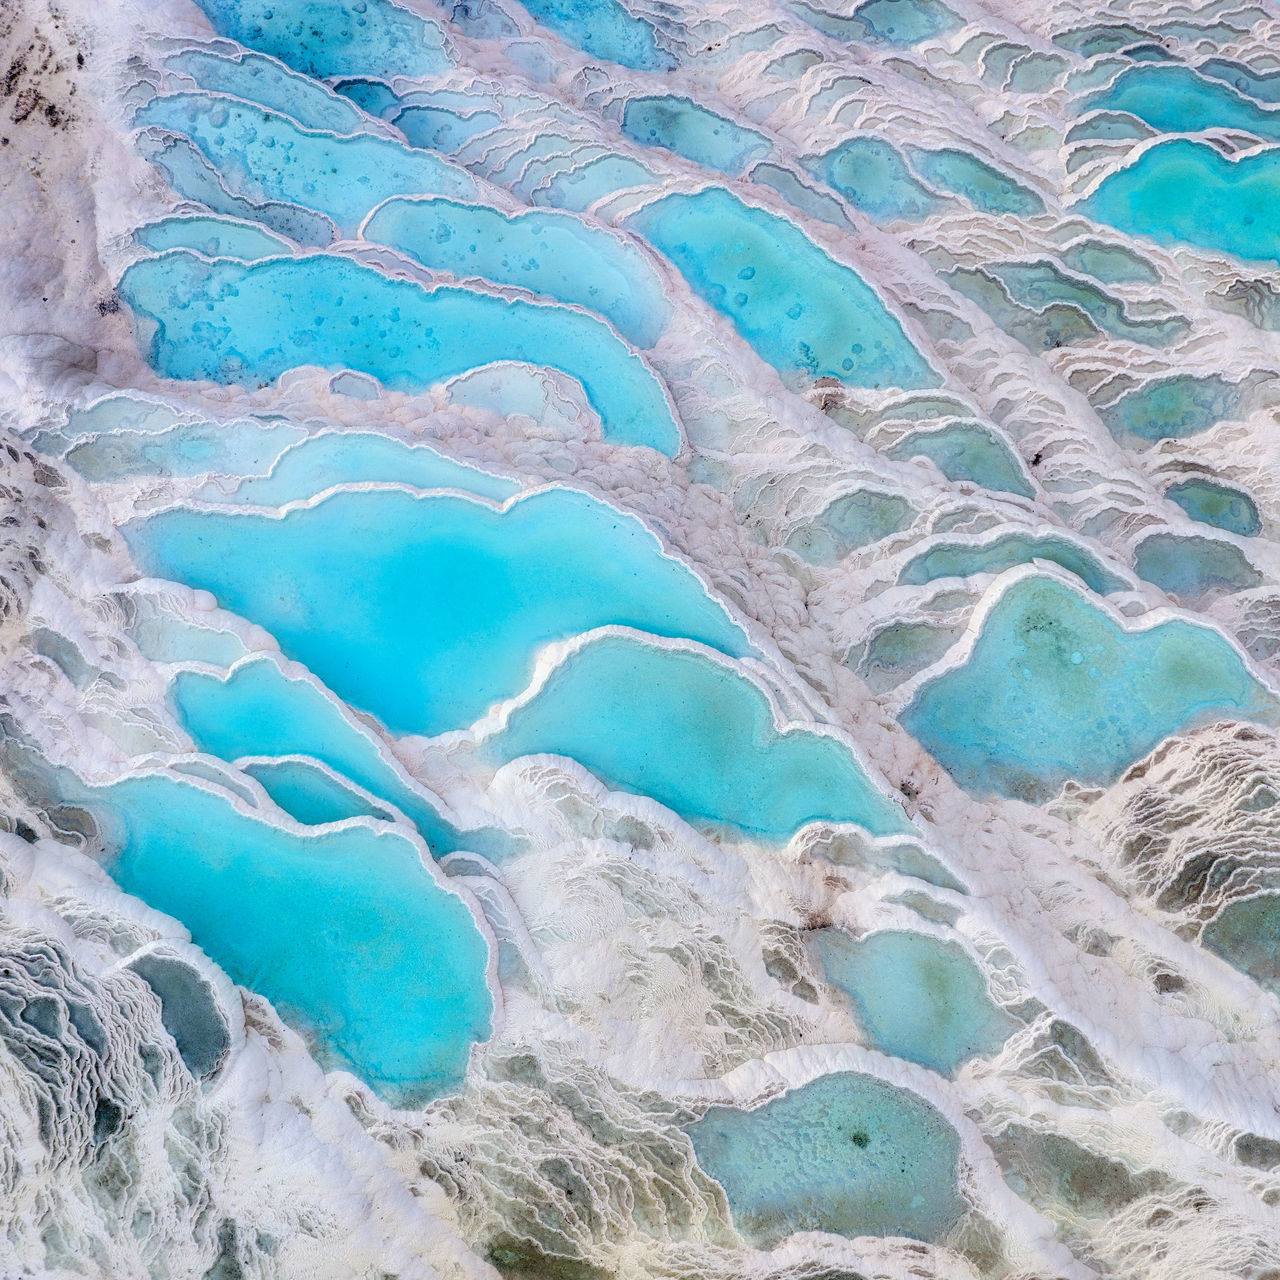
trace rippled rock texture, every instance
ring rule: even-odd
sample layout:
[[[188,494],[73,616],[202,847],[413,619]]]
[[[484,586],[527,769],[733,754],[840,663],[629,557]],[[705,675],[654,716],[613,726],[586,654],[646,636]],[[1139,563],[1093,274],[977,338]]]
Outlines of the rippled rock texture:
[[[0,1277],[570,1280],[1279,1280],[1280,1226],[1280,16],[1262,2],[1026,4],[1007,0],[402,0],[37,0],[0,9]]]

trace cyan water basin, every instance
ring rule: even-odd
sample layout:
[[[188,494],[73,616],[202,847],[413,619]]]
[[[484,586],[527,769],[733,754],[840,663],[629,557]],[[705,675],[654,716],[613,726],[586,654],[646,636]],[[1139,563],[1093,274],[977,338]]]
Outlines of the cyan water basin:
[[[463,848],[484,852],[510,844],[495,831],[461,831],[444,818],[430,793],[410,784],[379,750],[373,741],[344,717],[334,703],[305,680],[286,678],[274,661],[265,658],[241,663],[226,677],[189,671],[180,672],[173,681],[171,700],[176,719],[201,751],[231,761],[254,756],[309,756],[400,809],[416,827],[436,857]],[[271,776],[284,801],[271,786],[268,790],[282,807],[299,821],[310,823],[326,804],[333,811],[333,790],[297,767]],[[295,794],[304,801],[302,810],[285,801]]]
[[[222,606],[267,628],[290,656],[302,662],[347,703],[374,714],[395,733],[433,734],[470,725],[492,704],[525,688],[539,646],[611,623],[700,640],[735,656],[749,651],[745,636],[687,568],[663,555],[658,541],[640,522],[578,492],[550,488],[499,510],[459,495],[416,495],[400,490],[343,491],[282,516],[176,508],[126,527],[135,558],[150,572],[211,591]]]
[[[164,377],[266,386],[287,370],[305,364],[362,370],[396,389],[415,390],[496,361],[513,360],[560,369],[582,382],[608,436],[618,443],[644,445],[675,455],[681,438],[661,383],[646,364],[598,319],[576,310],[448,287],[429,290],[412,281],[393,279],[344,257],[315,255],[300,259],[269,259],[250,265],[228,260],[207,261],[180,250],[130,265],[118,290],[149,332],[142,342],[151,363]]]
[[[1087,99],[1083,109],[1104,109],[1127,112],[1143,120],[1162,133],[1188,133],[1219,127],[1243,130],[1270,141],[1280,141],[1280,111],[1263,108],[1221,82],[1204,79],[1189,67],[1175,64],[1148,64],[1129,68],[1120,74],[1111,86]]]
[[[445,72],[451,64],[442,27],[388,0],[293,0],[285,5],[276,0],[195,0],[219,34],[277,58],[307,76],[319,78],[360,75],[389,79],[394,76],[421,77]]]
[[[611,786],[651,797],[691,822],[728,826],[769,839],[785,839],[807,822],[820,819],[861,824],[877,836],[910,830],[902,813],[876,790],[848,748],[840,740],[799,727],[779,732],[766,697],[750,680],[702,651],[662,646],[644,637],[613,634],[595,638],[563,660],[533,697],[512,711],[505,725],[484,743],[485,755],[498,763],[537,753],[572,757]]]
[[[396,199],[377,208],[362,230],[363,238],[398,248],[432,269],[446,271],[460,277],[478,276],[498,283],[526,288],[564,302],[576,304],[607,317],[628,341],[643,348],[653,347],[670,318],[671,310],[659,272],[638,248],[612,233],[564,213],[536,210],[509,216],[489,207],[446,200]]]
[[[1256,505],[1248,495],[1240,490],[1205,479],[1194,478],[1175,483],[1165,490],[1165,496],[1179,506],[1191,519],[1243,536],[1255,536],[1261,532],[1261,519]]]
[[[717,1106],[687,1128],[701,1167],[724,1186],[735,1226],[757,1247],[770,1247],[797,1231],[825,1231],[850,1236],[898,1236],[929,1241],[942,1238],[966,1210],[957,1188],[959,1149],[958,1135],[937,1110],[913,1093],[862,1073],[844,1072],[822,1077],[749,1111]]]
[[[1105,569],[1097,557],[1083,547],[1066,538],[1053,535],[1037,535],[1015,531],[978,543],[960,541],[939,543],[909,560],[899,575],[899,583],[922,585],[939,578],[952,577],[962,578],[981,573],[999,573],[1017,564],[1029,563],[1035,558],[1055,563],[1077,576],[1093,591],[1106,595],[1126,587],[1124,580]]]
[[[659,72],[672,70],[676,65],[675,59],[657,44],[653,26],[632,15],[619,0],[523,0],[523,7],[539,22],[571,44],[596,57],[634,69]]]
[[[753,162],[771,153],[772,145],[763,134],[740,125],[687,98],[675,96],[632,97],[626,102],[621,119],[622,131],[636,142],[669,150],[697,163],[732,176],[738,176]]]
[[[980,794],[996,793],[1039,802],[1052,796],[1068,778],[1088,784],[1106,784],[1170,734],[1221,718],[1274,722],[1280,707],[1249,671],[1239,653],[1213,628],[1172,619],[1139,631],[1124,630],[1108,613],[1059,580],[1032,575],[1013,581],[987,615],[977,641],[964,663],[925,682],[900,717],[902,723],[963,787]]]
[[[269,475],[252,475],[229,494],[204,493],[210,500],[275,508],[314,496],[334,486],[368,482],[396,482],[420,489],[456,489],[500,502],[515,495],[520,487],[516,482],[480,471],[440,454],[427,445],[412,445],[374,432],[333,431],[310,436],[282,453]]]
[[[396,1105],[418,1104],[460,1085],[472,1044],[489,1037],[492,1002],[487,983],[488,947],[465,903],[435,881],[410,841],[393,831],[355,827],[305,835],[239,808],[228,796],[167,775],[151,775],[84,789],[80,800],[103,821],[112,855],[109,869],[122,888],[184,923],[197,943],[238,982],[270,998],[285,1019],[310,1040],[323,1066],[348,1068]]]
[[[949,1075],[970,1058],[995,1054],[1018,1024],[992,1002],[980,969],[958,945],[923,934],[885,929],[858,940],[835,928],[819,932],[816,943],[828,980],[846,993],[876,1049]]]
[[[939,386],[940,380],[875,293],[852,269],[833,260],[788,220],[747,205],[722,188],[711,187],[694,194],[675,194],[656,200],[628,221],[673,262],[700,296],[730,318],[743,337],[794,386],[803,386],[824,375],[854,386],[915,388]]]
[[[1209,144],[1174,138],[1146,150],[1133,163],[1109,175],[1078,209],[1088,216],[1132,234],[1147,236],[1162,244],[1185,243],[1251,260],[1280,261],[1280,150],[1272,148],[1230,160]]]
[[[393,140],[366,135],[340,136],[305,129],[284,115],[226,97],[196,93],[178,93],[154,97],[137,112],[136,124],[158,126],[191,139],[235,194],[253,201],[284,201],[328,215],[345,235],[353,236],[368,213],[387,198],[408,193],[475,198],[477,182],[466,171],[431,152],[415,149]]]

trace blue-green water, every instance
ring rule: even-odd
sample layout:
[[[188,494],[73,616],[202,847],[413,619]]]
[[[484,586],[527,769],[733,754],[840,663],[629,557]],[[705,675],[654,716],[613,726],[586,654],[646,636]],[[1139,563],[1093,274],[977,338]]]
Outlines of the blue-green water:
[[[494,112],[477,110],[466,113],[443,106],[414,103],[406,106],[392,119],[412,146],[436,150],[450,154],[458,151],[467,140],[500,124],[502,118]]]
[[[394,816],[389,809],[379,807],[311,761],[293,758],[252,761],[242,766],[242,772],[259,781],[274,803],[303,825],[322,825],[360,816],[370,816],[385,821],[394,821]]]
[[[257,422],[250,420],[231,423],[199,421],[181,423],[166,431],[108,431],[77,444],[66,455],[68,464],[87,479],[98,483],[136,475],[191,476],[211,473],[230,474],[267,469],[282,451],[299,439],[303,429],[286,422]]]
[[[1174,139],[1145,150],[1134,163],[1108,176],[1078,210],[1088,216],[1132,234],[1147,236],[1165,245],[1183,242],[1202,248],[1230,253],[1244,259],[1280,261],[1280,150],[1271,148],[1230,160],[1210,145],[1185,139]]]
[[[1085,312],[1099,327],[1118,337],[1146,345],[1165,346],[1186,335],[1190,326],[1181,316],[1162,319],[1130,318],[1121,302],[1095,285],[1071,277],[1049,261],[1030,263],[1001,263],[988,269],[1001,281],[1016,303],[1039,310],[1057,303],[1074,306]]]
[[[531,192],[531,203],[580,212],[585,211],[604,198],[624,189],[648,186],[657,181],[653,173],[631,157],[611,154],[601,154],[567,169]]]
[[[287,5],[276,0],[195,0],[218,33],[278,59],[306,75],[321,78],[361,74],[380,78],[429,76],[447,70],[451,63],[441,27],[387,0],[292,0]]]
[[[1088,98],[1083,105],[1085,110],[1096,108],[1127,112],[1143,120],[1161,132],[1189,133],[1217,127],[1245,130],[1269,141],[1280,141],[1280,111],[1263,108],[1221,82],[1204,79],[1188,66],[1147,64],[1128,68],[1105,90]]]
[[[179,248],[189,248],[208,257],[236,257],[248,261],[289,252],[291,248],[286,241],[257,225],[210,216],[195,215],[173,217],[145,225],[135,232],[135,239],[145,248],[157,253]]]
[[[109,869],[122,888],[185,924],[196,943],[238,982],[268,997],[290,1024],[309,1037],[323,1065],[351,1069],[388,1100],[399,1105],[417,1104],[461,1084],[471,1044],[489,1036],[492,1004],[486,981],[487,946],[464,902],[435,882],[410,842],[392,830],[345,829],[305,837],[237,809],[225,794],[156,774],[83,790],[82,802],[104,821],[111,852]]]
[[[880,1051],[924,1065],[948,1076],[969,1058],[997,1053],[1017,1024],[993,1002],[978,966],[958,945],[920,934],[904,931],[878,931],[859,941],[836,929],[825,929],[817,935],[818,950],[828,980],[848,995],[858,1018]]]
[[[1217,376],[1176,375],[1148,383],[1128,392],[1111,404],[1098,409],[1099,416],[1116,438],[1123,443],[1152,442],[1164,439],[1183,439],[1207,430],[1219,421],[1230,418],[1240,409],[1244,396],[1244,388]]]
[[[1066,249],[1062,255],[1063,262],[1070,268],[1090,275],[1104,283],[1119,283],[1132,282],[1155,283],[1159,281],[1159,274],[1149,262],[1122,246],[1105,244],[1095,240],[1085,240]]]
[[[940,0],[866,0],[847,17],[832,13],[802,0],[796,0],[788,7],[805,21],[837,40],[881,42],[897,46],[907,46],[945,34],[961,25],[961,19]]]
[[[1007,213],[1025,217],[1044,212],[1044,205],[1040,197],[1012,178],[967,152],[951,149],[932,151],[910,147],[908,154],[918,173],[934,187],[963,196],[978,209],[990,213]]]
[[[400,809],[413,822],[433,853],[440,857],[459,848],[486,849],[494,845],[497,832],[461,832],[443,817],[433,795],[408,781],[385,757],[369,737],[345,718],[334,703],[308,682],[287,678],[272,660],[262,659],[242,663],[226,678],[189,671],[179,673],[172,684],[171,699],[176,718],[201,751],[231,762],[247,756],[310,756]],[[328,789],[307,778],[308,804],[333,804]],[[311,822],[315,813],[282,802],[280,806],[300,821]],[[294,788],[284,796],[300,795],[304,776],[294,768],[289,780]],[[314,795],[319,786],[325,796]]]
[[[945,203],[921,184],[911,172],[900,152],[888,142],[878,138],[859,136],[847,140],[831,151],[806,162],[810,171],[823,178],[853,204],[879,223],[888,223],[898,220],[919,221],[939,211]]]
[[[233,494],[222,496],[220,501],[274,508],[313,496],[333,486],[366,482],[396,482],[422,489],[450,488],[498,501],[514,496],[520,489],[516,482],[486,473],[443,456],[426,445],[411,445],[377,433],[354,431],[333,431],[311,436],[284,452],[268,476],[257,475],[242,482]]]
[[[475,275],[499,283],[523,287],[567,303],[575,303],[606,316],[631,343],[649,349],[658,339],[672,314],[662,281],[654,266],[636,246],[607,231],[560,212],[534,211],[509,216],[490,208],[444,200],[401,200],[391,200],[375,212],[363,230],[363,238],[396,247],[429,267],[463,277]]]
[[[331,244],[336,237],[336,228],[327,216],[283,202],[256,202],[231,194],[214,168],[200,150],[185,138],[172,137],[156,140],[143,133],[139,140],[139,151],[165,174],[173,191],[217,214],[258,224],[301,245],[322,247]]]
[[[854,386],[937,387],[940,380],[875,293],[853,270],[833,260],[789,221],[745,204],[722,188],[711,187],[692,195],[678,194],[662,197],[628,220],[679,268],[697,294],[730,318],[744,338],[793,385],[803,385],[825,375]]]
[[[687,568],[663,556],[658,542],[638,521],[577,492],[552,488],[517,502],[506,513],[454,494],[416,496],[397,490],[342,492],[278,518],[239,512],[171,510],[126,527],[126,535],[138,562],[151,573],[210,590],[222,606],[267,628],[290,656],[302,662],[347,703],[376,715],[393,732],[433,734],[470,725],[494,702],[516,695],[531,677],[534,654],[541,645],[613,622],[672,636],[690,636],[737,656],[749,651],[743,634]]]
[[[1280,897],[1272,893],[1263,893],[1229,902],[1216,917],[1204,927],[1202,941],[1207,948],[1250,976],[1271,992],[1280,995]]]
[[[770,839],[785,839],[806,822],[819,819],[860,824],[878,835],[908,830],[903,814],[876,790],[846,746],[834,739],[801,729],[778,733],[767,699],[752,682],[701,653],[661,647],[638,637],[607,636],[589,643],[565,660],[529,702],[512,712],[506,727],[484,745],[488,757],[503,762],[538,753],[572,757],[613,787],[650,796],[689,821],[728,825]]]
[[[628,98],[623,111],[621,123],[623,134],[642,144],[667,149],[695,162],[731,176],[738,176],[754,161],[765,157],[773,147],[763,134],[740,125],[686,98],[674,96],[651,96]]]
[[[253,201],[285,201],[325,214],[348,236],[354,235],[366,215],[383,200],[408,192],[468,198],[477,195],[476,181],[465,171],[431,152],[414,149],[396,141],[364,135],[340,137],[304,129],[284,115],[222,97],[192,92],[153,97],[137,114],[138,125],[153,124],[184,135],[206,156],[232,192]]]
[[[850,1236],[899,1236],[928,1241],[940,1239],[966,1210],[958,1191],[959,1137],[938,1111],[915,1094],[861,1073],[845,1072],[825,1076],[749,1111],[717,1106],[687,1128],[700,1165],[724,1187],[735,1226],[757,1247],[770,1247],[797,1231],[825,1231]]]
[[[1064,537],[1052,535],[1035,535],[1014,531],[978,544],[963,542],[941,543],[907,561],[899,576],[899,583],[921,585],[943,577],[966,577],[980,573],[999,573],[1017,564],[1029,563],[1034,559],[1051,561],[1079,577],[1091,590],[1105,595],[1127,586],[1123,579],[1105,569],[1097,557],[1083,547]]]
[[[1210,58],[1196,67],[1199,74],[1230,83],[1240,92],[1267,103],[1280,103],[1280,72],[1256,72],[1242,63],[1222,58]]]
[[[833,564],[853,550],[884,538],[909,526],[916,512],[902,496],[867,490],[860,490],[836,499],[808,525],[803,526],[788,538],[787,546],[812,563]]]
[[[1165,496],[1176,504],[1193,519],[1241,536],[1255,536],[1261,532],[1261,519],[1256,505],[1248,495],[1240,490],[1205,479],[1194,478],[1172,484],[1165,492]]]
[[[633,16],[619,0],[523,0],[523,5],[536,20],[571,44],[594,56],[634,69],[659,72],[674,69],[676,60],[657,44],[653,27],[647,22]]]
[[[267,385],[287,370],[304,364],[359,369],[398,389],[417,389],[494,361],[516,360],[560,369],[582,382],[609,436],[618,443],[646,445],[674,455],[681,439],[663,388],[653,372],[600,321],[581,312],[453,288],[426,289],[412,281],[392,279],[343,257],[317,255],[297,260],[270,259],[248,266],[231,260],[206,261],[180,250],[130,265],[118,290],[152,335],[142,343],[153,366],[167,378]]]
[[[977,793],[996,793],[1039,801],[1055,793],[1066,779],[1104,785],[1172,733],[1221,718],[1274,722],[1280,707],[1250,673],[1237,651],[1213,629],[1175,620],[1131,633],[1062,582],[1033,576],[1019,580],[1006,591],[988,616],[968,661],[924,684],[899,719],[962,786]]]
[[[1135,551],[1134,565],[1138,575],[1186,603],[1192,603],[1213,590],[1237,591],[1259,586],[1264,579],[1238,547],[1223,539],[1157,532],[1144,537]]]
[[[275,60],[246,51],[237,58],[224,57],[201,49],[187,49],[167,59],[165,67],[191,77],[203,90],[244,99],[290,117],[309,129],[347,134],[362,130],[368,123],[351,102],[336,95],[314,79],[286,70]]]
[[[935,429],[916,431],[905,437],[888,451],[889,457],[903,459],[918,456],[928,457],[950,481],[974,483],[990,490],[1008,492],[1030,499],[1034,492],[1024,469],[1008,445],[980,426],[958,423]]]

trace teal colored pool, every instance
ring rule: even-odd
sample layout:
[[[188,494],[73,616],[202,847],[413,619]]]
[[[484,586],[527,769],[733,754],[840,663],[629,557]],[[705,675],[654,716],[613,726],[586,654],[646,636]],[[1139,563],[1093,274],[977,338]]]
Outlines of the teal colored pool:
[[[389,78],[396,76],[420,77],[446,71],[451,64],[441,27],[387,0],[292,0],[287,5],[274,0],[195,0],[219,34],[277,58],[306,75],[318,78],[355,75]]]
[[[768,155],[773,145],[758,131],[741,126],[687,98],[675,96],[650,96],[627,99],[620,123],[624,134],[642,145],[659,147],[676,153],[694,162],[732,176],[739,176],[751,163]]]
[[[394,1105],[418,1104],[460,1085],[472,1044],[489,1037],[492,1002],[486,979],[488,948],[467,907],[425,870],[412,843],[394,832],[355,828],[303,836],[236,808],[227,796],[166,775],[151,775],[84,790],[80,800],[104,822],[111,851],[109,869],[123,889],[184,923],[200,946],[237,981],[271,999],[285,1020],[309,1039],[322,1065],[350,1069]]]
[[[808,561],[817,564],[833,564],[853,550],[884,538],[909,526],[917,513],[902,496],[869,490],[860,490],[836,499],[808,525],[803,526],[788,538],[787,546]]]
[[[795,387],[826,375],[853,386],[918,388],[940,385],[940,380],[875,293],[853,270],[831,259],[790,221],[745,204],[722,188],[711,187],[692,195],[678,194],[662,197],[628,220],[673,262],[700,296],[731,319],[744,338]]]
[[[1264,578],[1237,546],[1223,539],[1167,533],[1153,533],[1142,539],[1135,552],[1135,571],[1143,578],[1186,603],[1194,602],[1213,590],[1233,592],[1259,586]]]
[[[1191,519],[1243,536],[1255,536],[1261,532],[1261,519],[1254,501],[1245,492],[1205,479],[1194,478],[1172,484],[1165,492],[1165,496],[1179,506]]]
[[[1069,268],[1090,275],[1104,283],[1122,283],[1131,282],[1158,283],[1160,275],[1149,262],[1122,246],[1106,244],[1095,240],[1085,240],[1068,248],[1061,257]]]
[[[1184,318],[1174,316],[1164,319],[1130,318],[1121,302],[1095,285],[1071,277],[1049,261],[1028,263],[1014,262],[995,264],[988,269],[1005,287],[1015,302],[1034,309],[1043,309],[1054,304],[1065,304],[1077,307],[1088,315],[1095,324],[1115,336],[1148,346],[1166,346],[1186,335],[1190,327]]]
[[[1200,939],[1205,947],[1248,975],[1272,993],[1280,995],[1280,897],[1272,893],[1264,893],[1229,902],[1216,917],[1205,926]]]
[[[1164,439],[1183,439],[1207,430],[1219,421],[1231,418],[1238,412],[1244,399],[1244,387],[1217,376],[1178,375],[1148,383],[1128,392],[1113,403],[1097,410],[1100,418],[1120,443],[1152,442]]]
[[[950,481],[969,482],[997,492],[1009,492],[1025,498],[1033,498],[1034,492],[1025,470],[1008,445],[980,426],[961,422],[935,429],[919,430],[907,435],[888,451],[890,458],[903,459],[918,456],[929,458]]]
[[[1087,99],[1082,109],[1105,109],[1133,114],[1161,132],[1188,133],[1219,127],[1245,130],[1269,141],[1280,141],[1280,111],[1263,108],[1219,81],[1205,79],[1190,67],[1174,64],[1147,64],[1129,68],[1120,74],[1111,86]]]
[[[910,148],[908,152],[910,160],[921,177],[932,186],[964,197],[978,209],[990,213],[1004,213],[1027,217],[1044,211],[1043,201],[1033,192],[987,163],[964,151],[952,149],[930,150]]]
[[[1144,151],[1135,162],[1108,176],[1077,211],[1134,235],[1147,236],[1163,244],[1184,243],[1246,259],[1280,261],[1280,150],[1271,148],[1230,160],[1208,144],[1175,138]]]
[[[633,69],[659,72],[673,70],[677,61],[657,44],[653,26],[632,15],[619,0],[523,0],[523,6],[537,21],[573,45],[592,55]]]
[[[1236,650],[1215,630],[1175,619],[1140,631],[1127,631],[1071,588],[1052,579],[1029,576],[1010,585],[988,616],[967,662],[926,682],[899,719],[963,787],[979,794],[997,793],[1040,802],[1054,794],[1067,779],[1105,785],[1170,734],[1218,719],[1274,721],[1280,707],[1250,673]]]
[[[794,0],[788,7],[805,21],[835,39],[888,43],[897,46],[907,46],[945,34],[962,25],[961,19],[940,0],[869,0],[858,6],[849,17],[835,14],[801,0]]]
[[[302,435],[302,429],[288,422],[260,422],[249,420],[230,423],[200,421],[180,423],[166,431],[109,431],[74,445],[65,456],[69,465],[91,482],[107,482],[138,475],[182,477],[213,473],[234,474],[266,468]]]
[[[887,141],[871,137],[852,137],[826,154],[807,160],[806,166],[874,220],[886,224],[897,220],[920,221],[939,211],[945,205],[941,199],[922,185],[910,170],[900,152]]]
[[[305,759],[283,758],[249,762],[242,766],[242,772],[258,781],[276,805],[303,825],[322,825],[361,816],[370,816],[383,821],[394,821],[394,816],[389,810],[376,805],[313,762]]]
[[[304,129],[286,116],[228,98],[198,93],[178,93],[154,97],[136,113],[137,125],[155,125],[186,136],[213,165],[233,193],[253,201],[284,201],[328,215],[344,235],[353,236],[368,213],[382,201],[405,192],[475,198],[478,185],[468,172],[433,153],[415,149],[393,140],[364,135],[338,137]]]
[[[999,573],[1017,564],[1029,563],[1034,559],[1050,561],[1076,575],[1093,591],[1105,595],[1125,588],[1125,581],[1104,568],[1098,558],[1081,546],[1063,537],[1012,532],[981,543],[962,541],[940,543],[912,558],[903,568],[899,576],[900,584],[922,585],[939,578],[953,577],[962,578],[981,573]]]
[[[1197,66],[1197,71],[1202,75],[1230,83],[1240,92],[1267,103],[1280,103],[1280,72],[1255,72],[1242,63],[1223,58],[1211,58]]]
[[[993,1002],[978,966],[959,946],[926,935],[904,931],[878,931],[859,941],[836,929],[825,929],[817,935],[818,950],[829,982],[843,990],[854,1006],[857,1017],[879,1050],[949,1075],[969,1058],[996,1054],[1018,1024]]]
[[[738,656],[750,648],[740,630],[688,569],[663,555],[656,539],[640,522],[578,492],[551,488],[517,502],[504,512],[455,494],[415,496],[400,490],[343,491],[277,518],[251,513],[173,509],[125,527],[129,545],[147,572],[211,591],[222,606],[267,628],[288,655],[302,662],[345,702],[375,715],[395,733],[433,734],[470,725],[494,703],[519,693],[531,677],[534,654],[542,644],[614,622],[665,635],[688,636]]]
[[[939,1112],[914,1093],[860,1073],[842,1072],[817,1079],[749,1111],[717,1106],[687,1128],[700,1166],[724,1187],[735,1226],[754,1246],[770,1247],[797,1231],[824,1231],[850,1236],[898,1236],[929,1241],[939,1240],[961,1217],[966,1207],[958,1192],[959,1139]]]
[[[284,202],[256,202],[231,194],[208,159],[187,138],[171,136],[156,140],[143,133],[138,140],[139,152],[163,173],[174,191],[187,199],[202,205],[215,214],[258,224],[301,245],[322,247],[331,244],[336,237],[336,228],[327,216]]]
[[[654,346],[672,313],[661,278],[649,259],[633,244],[608,231],[561,212],[529,211],[508,216],[492,208],[444,200],[390,200],[375,211],[363,229],[362,238],[396,247],[431,268],[520,287],[605,315],[628,341],[645,349]]]
[[[846,746],[837,740],[802,729],[778,732],[766,697],[752,682],[702,653],[661,647],[642,638],[611,635],[593,640],[564,660],[532,698],[512,712],[506,726],[484,744],[485,755],[498,763],[537,753],[572,757],[611,786],[651,797],[689,821],[731,826],[769,839],[785,839],[807,822],[820,819],[861,824],[877,836],[910,830],[902,813],[876,790]]]
[[[274,508],[321,493],[333,486],[367,482],[396,482],[421,489],[452,488],[500,502],[516,494],[520,487],[516,482],[491,475],[441,455],[427,445],[411,445],[377,433],[354,431],[333,431],[309,437],[283,452],[268,476],[252,473],[231,495],[218,495],[223,502]]]
[[[180,672],[173,681],[171,699],[176,719],[201,751],[231,762],[247,756],[309,756],[400,809],[418,829],[434,855],[441,856],[461,848],[485,851],[494,845],[499,833],[486,831],[461,832],[442,816],[432,794],[409,782],[384,756],[370,738],[347,720],[330,700],[308,682],[286,678],[272,660],[262,659],[242,663],[226,678],[189,671]],[[312,823],[318,806],[333,808],[333,788],[320,781],[325,776],[294,767],[271,775],[268,791],[298,821]],[[303,808],[285,802],[296,795]]]
[[[291,252],[288,242],[259,226],[212,216],[175,216],[145,225],[135,232],[135,238],[140,245],[156,253],[179,248],[189,248],[208,257],[236,257],[248,261]]]
[[[336,95],[314,79],[287,70],[273,59],[246,51],[234,59],[197,48],[190,48],[166,59],[165,67],[195,79],[200,88],[209,92],[237,97],[291,117],[305,128],[346,135],[362,130],[368,123],[351,102]]]
[[[411,281],[392,279],[346,258],[321,254],[301,259],[269,259],[249,266],[230,260],[207,261],[180,250],[131,264],[121,280],[119,292],[142,322],[142,346],[155,369],[167,378],[267,385],[287,370],[304,364],[356,369],[371,374],[393,389],[418,389],[494,361],[513,360],[558,368],[581,381],[601,417],[606,434],[617,443],[649,446],[675,455],[681,438],[662,386],[649,367],[600,321],[581,312],[453,288],[426,289]]]

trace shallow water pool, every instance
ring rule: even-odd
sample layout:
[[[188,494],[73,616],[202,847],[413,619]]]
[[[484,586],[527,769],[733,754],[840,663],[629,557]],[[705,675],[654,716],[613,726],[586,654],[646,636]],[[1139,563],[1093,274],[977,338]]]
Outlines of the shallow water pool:
[[[940,380],[875,293],[852,269],[833,260],[788,220],[745,204],[723,188],[711,187],[697,193],[666,195],[628,220],[679,268],[697,294],[730,318],[743,337],[795,387],[825,376],[854,386],[937,387]]]
[[[948,1075],[969,1058],[995,1054],[1018,1025],[991,1000],[980,969],[959,946],[924,934],[884,929],[858,941],[836,928],[819,932],[816,943],[828,980],[845,992],[877,1049]]]
[[[772,839],[785,839],[809,820],[858,823],[877,835],[909,830],[902,812],[876,790],[848,748],[841,741],[801,729],[778,732],[766,697],[752,682],[702,653],[661,647],[640,637],[608,636],[593,640],[564,661],[531,700],[511,713],[507,725],[483,745],[487,757],[502,762],[537,753],[572,757],[611,786],[650,796],[690,821],[725,825]]]
[[[184,923],[197,943],[238,982],[268,997],[287,1021],[311,1041],[323,1066],[349,1068],[394,1105],[418,1104],[460,1085],[472,1044],[489,1037],[492,1002],[486,979],[488,947],[464,902],[434,881],[411,842],[394,832],[354,828],[304,836],[242,811],[225,795],[164,775],[152,775],[85,790],[83,802],[104,820],[113,854],[109,869],[122,888]]]
[[[534,654],[541,645],[611,623],[700,640],[737,656],[749,651],[745,636],[689,570],[663,555],[657,539],[635,519],[577,492],[551,488],[517,502],[504,512],[459,495],[414,495],[398,490],[343,491],[279,518],[236,511],[170,510],[126,527],[130,547],[149,572],[211,591],[222,606],[261,625],[347,703],[376,715],[392,732],[430,734],[468,726],[496,701],[518,694],[531,677]]]
[[[976,793],[997,793],[1039,802],[1054,794],[1068,778],[1091,784],[1107,784],[1171,733],[1218,719],[1274,721],[1280,708],[1250,673],[1238,652],[1215,630],[1176,619],[1141,631],[1126,631],[1104,611],[1055,579],[1029,576],[1012,583],[986,618],[980,636],[965,664],[926,682],[899,719],[961,785]]]
[[[181,250],[133,263],[124,274],[118,291],[142,322],[149,361],[164,377],[264,386],[298,365],[353,368],[370,374],[394,389],[415,390],[496,361],[513,360],[560,369],[583,383],[609,437],[618,443],[644,445],[675,455],[681,438],[661,383],[651,369],[599,320],[581,312],[455,288],[426,289],[412,281],[393,279],[349,259],[322,254],[299,259],[269,259],[249,266],[230,260],[206,261]]]
[[[820,1078],[749,1111],[717,1106],[687,1128],[701,1167],[724,1186],[735,1226],[757,1247],[770,1247],[797,1231],[825,1231],[850,1236],[900,1236],[929,1241],[941,1238],[966,1210],[957,1188],[959,1139],[939,1112],[914,1093],[861,1073],[844,1072]]]

